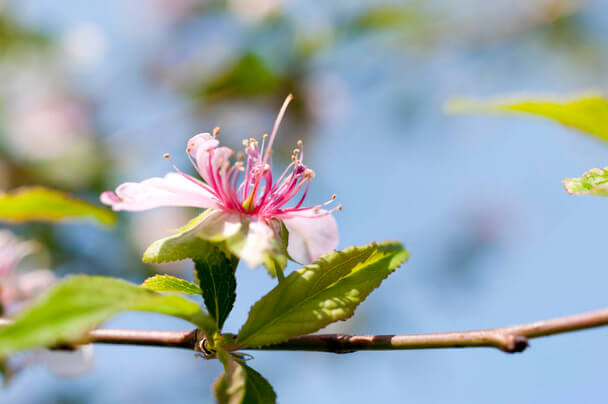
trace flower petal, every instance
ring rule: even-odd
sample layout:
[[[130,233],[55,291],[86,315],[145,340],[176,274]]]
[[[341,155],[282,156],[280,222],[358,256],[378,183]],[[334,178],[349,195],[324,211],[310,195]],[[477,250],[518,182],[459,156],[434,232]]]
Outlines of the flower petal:
[[[65,351],[42,349],[37,351],[37,354],[34,354],[40,362],[44,363],[55,376],[60,377],[71,377],[80,375],[88,372],[93,369],[93,344],[80,345],[76,350],[69,351]]]
[[[209,133],[202,133],[196,135],[189,139],[188,144],[187,151],[191,154],[193,158],[198,159],[199,154],[202,155],[202,153],[211,150],[219,145],[219,141]]]
[[[296,216],[289,218],[284,218],[283,221],[289,232],[288,245],[287,250],[290,256],[298,262],[302,264],[308,264],[313,262],[323,255],[335,249],[338,245],[338,233],[336,221],[332,215],[325,210],[321,210],[317,215],[312,212],[301,212]]]
[[[26,256],[34,252],[37,247],[35,243],[30,241],[23,241],[17,237],[11,232],[8,230],[0,230],[0,278],[7,275],[12,272],[19,262]]]
[[[272,228],[262,220],[252,220],[249,224],[247,233],[244,242],[240,243],[229,243],[228,246],[234,254],[240,257],[251,268],[258,267],[264,260],[265,256],[271,252],[272,246],[272,240],[276,236]]]
[[[188,146],[187,151],[195,161],[195,167],[206,183],[211,185],[215,183],[213,176],[224,162],[227,161],[233,152],[229,147],[218,147],[219,141],[214,137],[208,133],[202,133],[191,138],[188,142]],[[212,154],[210,160],[209,156],[210,152]]]
[[[204,208],[213,208],[218,206],[217,199],[202,187],[196,184],[197,180],[177,173],[169,173],[164,178],[154,177],[139,183],[129,182],[121,184],[115,192],[107,191],[101,194],[100,199],[102,203],[112,206],[113,210],[139,211],[166,206],[184,206]]]
[[[208,158],[210,150],[214,149],[219,145],[219,141],[214,137],[208,133],[202,133],[197,135],[196,135],[189,140],[187,144],[187,151],[193,159],[195,167],[203,179],[209,184],[210,180],[206,167],[208,164]]]
[[[237,214],[220,210],[212,210],[196,227],[195,232],[198,237],[214,242],[223,241],[236,235],[241,229],[243,222],[240,214]]]

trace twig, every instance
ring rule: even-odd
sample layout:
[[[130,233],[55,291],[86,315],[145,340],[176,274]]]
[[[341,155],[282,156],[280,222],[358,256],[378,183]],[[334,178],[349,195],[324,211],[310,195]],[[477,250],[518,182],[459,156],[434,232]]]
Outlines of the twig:
[[[259,347],[239,347],[243,350],[282,350],[315,351],[338,353],[346,353],[364,350],[398,350],[477,347],[489,347],[496,348],[508,353],[520,352],[527,348],[529,339],[599,327],[608,325],[608,309],[601,310],[548,320],[512,326],[472,331],[400,335],[355,335],[331,334],[305,335],[289,339],[283,342]],[[197,330],[177,331],[165,331],[98,329],[88,333],[88,342],[94,343],[172,347],[200,351],[199,346],[204,335]],[[0,326],[9,325],[11,321],[0,319]]]
[[[608,325],[608,308],[596,311],[578,314],[570,316],[524,324],[491,329],[457,332],[406,335],[341,335],[337,334],[319,335],[306,335],[290,339],[284,342],[258,348],[265,350],[299,350],[344,353],[362,350],[396,350],[448,348],[483,347],[493,347],[508,353],[521,352],[527,348],[529,339],[593,328]]]
[[[90,342],[97,343],[127,345],[158,346],[163,347],[181,348],[193,350],[197,342],[197,330],[177,331],[159,331],[137,330],[107,329],[97,329],[89,332]]]

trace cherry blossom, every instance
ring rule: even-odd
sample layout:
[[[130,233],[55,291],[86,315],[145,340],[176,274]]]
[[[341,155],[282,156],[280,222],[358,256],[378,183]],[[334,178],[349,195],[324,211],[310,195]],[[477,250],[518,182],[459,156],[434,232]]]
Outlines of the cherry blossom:
[[[207,209],[204,213],[181,230],[189,236],[193,234],[202,239],[224,244],[229,251],[241,258],[252,268],[263,263],[270,271],[272,266],[284,267],[288,256],[299,263],[308,264],[337,247],[338,241],[337,225],[332,214],[335,210],[341,210],[341,204],[329,210],[324,208],[336,199],[335,194],[326,202],[310,206],[304,206],[310,183],[316,173],[304,164],[303,141],[298,141],[291,157],[291,162],[277,178],[271,168],[272,147],[281,121],[293,96],[289,95],[285,101],[279,113],[270,136],[265,133],[260,144],[255,138],[243,139],[244,152],[234,153],[232,149],[220,145],[218,138],[219,128],[210,133],[197,134],[188,141],[186,150],[191,161],[202,181],[183,172],[173,164],[175,171],[161,178],[151,178],[138,183],[128,182],[121,185],[114,192],[106,191],[99,197],[103,203],[112,206],[114,210],[138,211],[167,206],[180,206]]]

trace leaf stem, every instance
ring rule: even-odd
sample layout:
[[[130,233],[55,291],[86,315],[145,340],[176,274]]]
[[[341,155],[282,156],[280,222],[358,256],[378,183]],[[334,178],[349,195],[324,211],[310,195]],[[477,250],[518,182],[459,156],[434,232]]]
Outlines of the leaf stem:
[[[284,272],[283,269],[277,266],[276,268],[276,272],[278,283],[281,283],[285,278]]]

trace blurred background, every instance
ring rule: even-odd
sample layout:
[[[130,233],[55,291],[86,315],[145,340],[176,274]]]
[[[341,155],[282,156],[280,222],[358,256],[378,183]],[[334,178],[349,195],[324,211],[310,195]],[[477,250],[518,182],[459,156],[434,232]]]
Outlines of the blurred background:
[[[341,235],[340,248],[385,239],[401,239],[411,252],[411,260],[369,297],[350,321],[331,326],[327,332],[374,333],[415,333],[490,327],[537,320],[605,307],[608,278],[605,261],[606,199],[567,196],[559,181],[608,162],[608,147],[556,124],[527,117],[451,117],[442,113],[445,100],[457,96],[486,96],[516,92],[565,93],[608,86],[608,15],[604,1],[546,0],[447,1],[141,0],[102,1],[1,0],[0,9],[0,190],[41,183],[95,201],[100,192],[126,181],[164,175],[171,168],[161,154],[169,152],[179,167],[189,168],[184,144],[192,135],[222,126],[221,142],[237,148],[242,139],[267,133],[286,94],[296,95],[279,134],[275,164],[280,170],[298,139],[304,139],[308,164],[318,173],[307,200],[317,204],[335,192],[345,209],[336,215]],[[251,365],[272,383],[281,403],[384,402],[518,403],[599,402],[605,394],[606,328],[533,341],[526,353],[509,356],[490,349],[351,353],[347,354],[255,352]],[[23,370],[0,393],[1,403],[213,403],[210,384],[222,372],[219,363],[198,358],[186,351],[97,345],[94,349],[95,369],[77,378],[59,379],[39,365]],[[147,245],[197,214],[187,209],[162,209],[119,216],[119,226],[109,230],[88,224],[32,224],[12,228],[19,235],[44,245],[44,264],[58,276],[81,272],[117,276],[137,281],[157,272],[192,278],[189,264],[143,266],[139,258]],[[276,284],[263,270],[238,268],[238,299],[225,329],[236,333],[251,304]],[[106,326],[149,329],[189,329],[182,321],[149,314],[125,314],[114,319]]]

